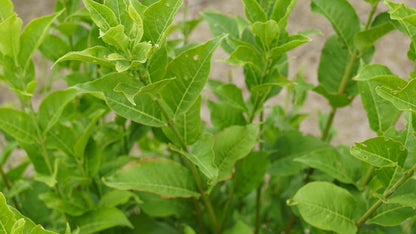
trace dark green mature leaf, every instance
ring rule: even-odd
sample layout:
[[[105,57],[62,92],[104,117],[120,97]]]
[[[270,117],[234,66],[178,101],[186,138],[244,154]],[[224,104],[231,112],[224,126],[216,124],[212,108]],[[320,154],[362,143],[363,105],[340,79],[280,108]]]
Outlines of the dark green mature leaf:
[[[116,16],[112,10],[107,6],[96,2],[92,0],[83,0],[83,2],[85,6],[89,12],[91,17],[95,24],[99,27],[102,32],[106,32],[108,30],[112,27],[117,26],[118,24]]]
[[[98,204],[98,206],[107,207],[115,207],[126,203],[132,198],[134,198],[138,203],[141,202],[138,196],[134,193],[129,191],[121,190],[111,190],[107,192],[101,197],[101,198]]]
[[[59,90],[49,94],[48,96],[43,99],[40,105],[38,115],[38,122],[43,131],[44,134],[50,130],[53,126],[59,119],[67,104],[74,99],[79,92],[79,90],[73,89],[68,89],[64,90]]]
[[[61,62],[70,60],[74,60],[78,61],[87,62],[98,64],[102,66],[113,68],[115,66],[114,65],[111,61],[107,59],[107,56],[111,54],[113,52],[107,48],[103,46],[96,46],[94,47],[88,48],[82,51],[76,51],[70,52],[65,55],[57,60],[54,65]]]
[[[242,0],[245,6],[245,14],[248,20],[253,23],[258,21],[263,22],[267,21],[267,16],[266,14],[260,5],[256,0]]]
[[[380,65],[369,65],[364,67],[354,79],[358,81],[358,85],[362,101],[367,114],[371,129],[377,132],[384,132],[397,121],[397,117],[400,113],[391,103],[376,94],[376,87],[381,86],[385,86],[394,89],[398,87],[403,88],[406,84],[406,82],[393,74],[387,67]]]
[[[193,207],[190,199],[180,198],[168,198],[170,199],[163,198],[155,194],[149,193],[139,192],[138,194],[143,202],[144,203],[139,204],[140,209],[142,209],[144,213],[152,217],[167,217],[172,216],[181,217],[186,216],[193,213],[192,211]]]
[[[28,66],[28,62],[32,57],[35,51],[41,44],[50,26],[53,22],[62,12],[62,11],[49,16],[44,16],[36,19],[27,24],[22,33],[20,37],[20,50],[18,58],[20,65],[24,67]]]
[[[343,42],[347,47],[350,54],[353,50],[353,40],[356,33],[360,31],[360,24],[359,19],[354,9],[347,0],[334,0],[330,1],[322,0],[312,0],[311,6],[311,10],[316,13],[322,14],[329,20],[332,25],[338,36]]]
[[[377,167],[395,167],[397,166],[402,167],[407,156],[407,149],[399,142],[382,137],[376,137],[367,140],[361,143],[356,143],[351,149],[351,154],[361,160],[367,163]]]
[[[76,87],[87,92],[97,93],[95,92],[103,93],[106,101],[110,108],[118,114],[126,118],[142,124],[156,127],[160,127],[164,125],[159,108],[155,103],[153,98],[149,93],[137,94],[134,98],[134,105],[129,101],[123,93],[114,91],[114,89],[120,82],[124,82],[132,87],[137,87],[137,83],[130,76],[125,73],[111,73],[99,79],[97,79],[91,82],[81,84]],[[138,87],[136,91],[140,91]]]
[[[357,228],[354,221],[354,213],[356,205],[356,202],[351,194],[346,190],[330,183],[324,182],[311,182],[299,189],[291,202],[291,205],[297,205],[300,213],[305,221],[312,225],[325,230],[330,230],[339,233],[352,234],[357,232]]]
[[[4,56],[8,56],[13,59],[17,59],[20,49],[20,31],[23,23],[21,19],[19,18],[14,14],[2,21],[0,21],[0,35],[2,35],[0,38],[0,51]]]
[[[80,217],[74,218],[75,223],[80,227],[80,232],[88,234],[89,233],[96,233],[107,229],[112,227],[119,226],[126,226],[130,228],[134,227],[124,214],[123,212],[116,208],[112,207],[101,207],[97,209],[89,212]]]
[[[331,35],[327,40],[323,49],[319,66],[318,73],[318,79],[320,84],[327,89],[328,92],[333,94],[337,93],[346,67],[349,56],[349,53],[347,49],[341,45],[336,35]],[[358,92],[357,86],[355,81],[349,80],[347,84],[346,88],[344,92],[349,96],[356,96]],[[352,71],[352,74],[355,74],[358,68],[358,63],[356,63]]]
[[[168,28],[171,24],[177,12],[182,4],[182,0],[160,0],[160,1],[152,5],[145,10],[144,15],[143,21],[144,31],[143,40],[147,41],[151,41],[155,45],[162,45],[164,40],[166,36],[166,32]]]
[[[162,93],[162,99],[170,108],[174,114],[176,116],[187,111],[199,97],[200,93],[205,85],[209,75],[212,55],[225,36],[220,36],[201,45],[188,50],[181,54],[169,63],[166,77],[177,77],[169,86],[166,86]]]
[[[416,79],[412,79],[414,80],[409,81],[405,87],[404,88],[396,87],[394,89],[387,87],[389,86],[385,87],[384,86],[376,88],[376,90],[377,94],[381,96],[383,98],[391,102],[398,110],[411,111],[416,112],[416,99],[414,98],[416,95]]]
[[[32,117],[25,113],[14,109],[6,108],[0,108],[0,129],[4,131],[9,134],[18,141],[28,144],[32,144],[37,142],[36,128],[33,121]]]
[[[2,7],[0,9],[0,21],[5,19],[14,14],[14,7],[12,2],[10,1],[12,0],[0,0],[0,4]]]
[[[370,217],[366,223],[367,224],[377,224],[383,226],[395,226],[399,225],[405,220],[412,216],[416,215],[416,214],[415,210],[409,207],[404,207],[400,205],[394,204],[384,204],[376,210],[374,214]]]
[[[225,180],[231,178],[232,174],[232,169],[236,161],[240,159],[245,157],[251,150],[257,142],[256,137],[258,130],[258,125],[251,124],[244,126],[233,126],[226,129],[221,132],[215,136],[214,147],[213,147],[215,154],[215,163],[219,169],[219,173],[218,180]]]
[[[355,48],[359,50],[360,52],[364,52],[367,48],[374,44],[374,42],[388,33],[394,29],[394,25],[390,22],[385,22],[385,23],[371,27],[372,28],[357,33],[354,38],[354,44]]]
[[[158,194],[164,197],[197,197],[200,195],[196,190],[196,186],[191,173],[188,169],[176,162],[161,158],[146,158],[134,164],[125,166],[124,168],[118,171],[113,175],[105,178],[104,182],[107,186],[123,190],[129,190],[129,189],[153,193]]]

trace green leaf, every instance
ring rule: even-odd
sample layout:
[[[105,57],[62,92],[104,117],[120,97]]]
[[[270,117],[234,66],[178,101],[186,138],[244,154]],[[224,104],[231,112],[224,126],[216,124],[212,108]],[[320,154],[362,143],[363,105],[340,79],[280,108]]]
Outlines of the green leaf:
[[[174,121],[174,124],[181,138],[182,139],[176,139],[178,138],[169,126],[164,126],[162,129],[166,136],[174,143],[178,146],[181,146],[181,140],[186,144],[184,145],[189,145],[193,144],[198,140],[201,133],[201,118],[200,114],[201,110],[201,96],[191,107],[188,111],[184,113],[177,116]]]
[[[133,5],[131,1],[130,4],[128,7],[128,14],[132,20],[132,28],[130,34],[131,35],[133,35],[135,43],[136,44],[138,44],[141,40],[143,36],[144,31],[143,26],[143,21],[142,16],[138,13],[136,9]]]
[[[204,87],[209,75],[212,55],[221,42],[224,36],[220,36],[201,45],[188,50],[181,54],[169,63],[166,77],[177,77],[168,87],[167,85],[162,93],[162,98],[170,108],[174,114],[176,116],[187,111],[199,97],[200,93]]]
[[[217,102],[213,102],[208,100],[207,104],[210,111],[211,117],[211,121],[216,130],[222,131],[225,128],[230,127],[234,125],[244,125],[248,124],[243,114],[243,110],[240,109],[228,102],[222,101]]]
[[[13,59],[17,59],[19,51],[20,51],[20,38],[19,38],[22,25],[23,24],[21,19],[19,18],[14,14],[2,21],[0,21],[0,35],[2,35],[0,38],[0,51],[3,55],[4,56],[8,56]]]
[[[133,229],[133,226],[124,214],[123,212],[116,208],[112,207],[101,207],[97,209],[87,213],[82,216],[74,218],[74,222],[80,227],[80,232],[87,234],[92,233],[96,233],[113,227],[120,226],[126,226]]]
[[[353,101],[346,96],[347,95],[342,94],[330,93],[323,85],[319,85],[313,89],[313,91],[323,96],[328,100],[331,107],[335,108],[344,107],[348,105]]]
[[[167,51],[165,46],[155,51],[149,59],[147,64],[150,77],[151,81],[154,82],[161,80],[166,77],[165,76],[168,64],[168,56]]]
[[[24,67],[28,66],[28,62],[32,57],[35,51],[41,44],[50,26],[53,22],[63,11],[56,13],[49,16],[44,16],[36,19],[27,24],[24,29],[20,37],[20,50],[18,58],[20,65]]]
[[[11,16],[16,13],[14,13],[14,7],[12,2],[10,1],[12,0],[0,0],[0,4],[2,7],[0,9],[0,21],[3,20],[4,20],[10,16]]]
[[[288,37],[288,41],[283,44],[273,48],[271,51],[271,57],[275,59],[278,58],[283,55],[287,52],[301,45],[310,41],[312,40],[310,38],[300,34],[296,34]]]
[[[44,193],[39,195],[39,199],[43,201],[48,208],[52,209],[68,214],[72,216],[79,216],[87,212],[88,210],[84,202],[80,202],[79,199],[70,199],[72,200],[65,199],[58,197],[55,193],[49,192],[48,193]]]
[[[124,167],[122,170],[116,172],[115,174],[104,179],[104,183],[108,186],[114,188],[124,190],[130,189],[158,194],[164,197],[172,198],[173,197],[198,197],[199,193],[197,192],[195,183],[191,173],[188,169],[176,162],[161,158],[146,158],[142,160]]]
[[[374,44],[374,42],[388,33],[394,29],[394,25],[390,22],[387,22],[382,24],[374,26],[369,29],[356,33],[356,34],[354,38],[354,42],[355,48],[359,50],[360,52],[364,52],[367,48]]]
[[[233,178],[235,185],[235,191],[238,196],[243,197],[247,195],[251,192],[255,190],[263,181],[267,170],[270,164],[269,153],[263,152],[251,152],[244,158],[236,163],[236,172]]]
[[[245,8],[245,14],[248,20],[253,23],[258,21],[263,22],[267,21],[267,16],[266,14],[260,5],[256,0],[242,0],[244,4]]]
[[[354,213],[356,205],[356,202],[351,194],[346,190],[330,183],[324,182],[311,182],[299,189],[295,195],[290,205],[297,205],[300,213],[304,220],[314,226],[326,230],[334,231],[338,233],[352,234],[357,232],[357,228],[354,221]]]
[[[157,45],[161,46],[166,37],[168,27],[170,26],[177,12],[182,4],[182,0],[161,0],[156,3],[151,5],[145,10],[144,15],[143,22],[144,30],[143,41],[152,41],[153,45]]]
[[[252,25],[252,32],[260,38],[264,46],[265,45],[269,49],[272,45],[273,41],[275,40],[278,35],[279,31],[279,27],[276,21],[272,20],[270,20],[266,22],[257,22]]]
[[[111,61],[107,59],[107,56],[111,54],[113,52],[107,48],[103,46],[96,46],[94,47],[88,48],[82,51],[76,51],[70,52],[65,55],[57,60],[54,65],[61,62],[71,60],[94,63],[102,66],[107,67],[113,68],[115,66],[114,65]]]
[[[312,0],[311,6],[311,10],[316,13],[322,14],[329,20],[332,25],[338,36],[347,47],[350,54],[353,50],[353,40],[356,33],[360,31],[360,24],[359,19],[354,9],[347,0],[334,0],[330,1],[322,0]]]
[[[278,22],[279,27],[281,30],[286,28],[288,21],[289,16],[293,9],[297,1],[298,0],[277,0],[279,1],[275,1],[271,16],[270,18]]]
[[[257,141],[256,136],[259,128],[258,125],[251,124],[246,126],[233,126],[226,129],[221,132],[215,136],[214,147],[213,147],[215,154],[215,163],[219,170],[219,174],[218,179],[219,181],[228,179],[232,177],[232,170],[236,161],[245,157],[253,148]]]
[[[407,207],[403,207],[399,205],[395,204],[383,204],[383,205],[379,207],[371,217],[367,220],[366,224],[377,224],[383,226],[396,226],[401,224],[408,218],[416,215],[416,213],[414,209]]]
[[[115,92],[114,89],[119,83],[123,81],[130,84],[131,77],[125,73],[111,73],[101,78],[88,83],[84,83],[77,86],[80,89],[85,91],[94,93],[98,92],[104,94],[106,102],[111,109],[124,118],[129,119],[142,124],[156,127],[160,127],[164,125],[159,108],[154,102],[153,98],[150,94],[146,93],[136,95],[134,99],[134,104],[130,103],[123,93]]]
[[[213,36],[218,36],[222,34],[226,33],[231,37],[238,38],[239,36],[239,30],[238,25],[236,19],[230,17],[220,13],[210,10],[211,11],[207,11],[203,12],[203,16],[208,25]],[[227,53],[231,54],[234,50],[232,46],[227,43],[227,40],[223,40],[221,46]]]
[[[37,115],[38,122],[43,131],[44,134],[50,130],[56,123],[59,119],[67,104],[73,100],[79,92],[79,90],[73,89],[68,89],[62,90],[55,91],[51,93],[46,97],[42,101],[39,108],[38,117]]]
[[[407,83],[407,85],[403,88],[399,88],[398,91],[396,86],[395,89],[390,89],[392,88],[381,86],[383,87],[378,87],[377,86],[376,91],[378,95],[392,103],[398,110],[411,111],[416,112],[416,99],[414,98],[416,94],[416,79],[414,79]]]
[[[94,22],[100,29],[104,33],[112,27],[117,26],[118,24],[116,16],[112,10],[108,7],[92,0],[83,0],[83,2],[86,8],[89,12],[91,17]]]
[[[377,167],[394,167],[398,166],[402,167],[407,156],[407,149],[399,142],[381,137],[376,137],[367,140],[361,143],[356,143],[351,149],[351,154],[361,160],[367,163]]]
[[[266,64],[265,58],[264,57],[254,46],[248,45],[241,45],[232,53],[230,57],[227,61],[229,64],[236,65],[244,66],[246,65],[250,65],[254,67],[258,73],[262,74],[265,68]]]
[[[37,142],[36,128],[33,122],[32,117],[25,113],[14,109],[6,108],[0,108],[0,129],[4,131],[9,134],[18,141],[28,144],[32,144]]]
[[[323,49],[319,66],[318,71],[318,79],[320,84],[325,87],[328,92],[333,94],[337,93],[344,74],[349,56],[348,50],[341,45],[336,35],[331,35],[327,40]],[[347,84],[346,88],[344,92],[349,96],[356,96],[358,92],[356,82],[350,79]],[[358,68],[359,63],[357,62],[354,67],[351,74],[355,74]]]
[[[249,234],[253,233],[252,228],[244,222],[240,220],[238,220],[236,224],[232,227],[224,231],[224,234]]]
[[[119,205],[122,205],[126,203],[132,198],[134,198],[137,202],[141,202],[137,195],[132,192],[128,191],[120,190],[111,190],[107,192],[101,197],[101,198],[98,204],[98,206],[105,207],[115,207]]]
[[[243,96],[241,89],[236,86],[235,84],[230,83],[228,84],[224,84],[217,87],[212,91],[221,99],[223,99],[242,109],[243,110],[247,110],[247,108],[244,101]]]
[[[387,203],[398,204],[402,206],[410,207],[414,209],[416,208],[416,180],[414,179],[410,179],[406,182],[395,191],[392,196],[391,196],[387,199]]]
[[[70,47],[68,43],[62,38],[53,34],[47,34],[39,47],[39,49],[41,52],[43,56],[44,56],[51,61],[55,61],[54,62],[64,55],[70,51]]]
[[[391,88],[396,88],[398,87],[403,88],[406,84],[406,82],[393,74],[387,67],[380,65],[369,65],[364,67],[354,79],[358,82],[358,86],[363,104],[367,114],[371,129],[377,132],[384,132],[397,121],[397,117],[400,113],[391,103],[377,95],[376,91],[376,87],[383,86]]]
[[[113,46],[119,50],[125,52],[123,53],[128,54],[129,39],[127,35],[124,34],[124,26],[120,24],[120,25],[115,26],[108,29],[101,37],[104,42],[108,44]]]

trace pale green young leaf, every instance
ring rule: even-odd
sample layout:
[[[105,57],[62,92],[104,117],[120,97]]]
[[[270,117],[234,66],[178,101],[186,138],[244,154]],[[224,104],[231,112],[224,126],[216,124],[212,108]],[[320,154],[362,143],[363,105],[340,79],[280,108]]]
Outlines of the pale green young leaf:
[[[93,63],[106,67],[114,68],[114,64],[111,61],[107,59],[107,56],[111,54],[113,52],[107,48],[103,46],[96,46],[94,47],[88,48],[82,51],[76,51],[70,52],[66,54],[62,57],[57,60],[54,65],[61,62],[66,61],[72,60]]]
[[[120,226],[125,226],[133,229],[133,226],[123,212],[116,208],[112,207],[101,207],[89,212],[79,217],[74,218],[74,222],[80,227],[80,233],[84,233],[87,234],[92,233],[96,233],[113,227]]]
[[[18,55],[20,50],[20,38],[19,38],[22,25],[23,24],[21,19],[19,18],[14,14],[2,21],[0,21],[0,35],[2,35],[0,38],[0,51],[3,55],[4,56],[8,56],[13,59],[17,60]]]
[[[415,216],[416,214],[415,210],[409,207],[404,207],[400,205],[394,204],[382,204],[367,221],[366,224],[375,224],[383,226],[395,226],[400,225],[404,221],[410,217]]]
[[[2,233],[6,233],[4,234],[11,232],[12,229],[16,222],[15,215],[8,207],[7,203],[3,193],[0,193],[0,209],[1,213],[0,217],[0,221]]]
[[[13,4],[11,0],[0,0],[0,4],[2,7],[0,9],[0,21],[4,20],[9,17],[16,13],[14,13],[14,8]]]
[[[55,91],[51,93],[43,99],[40,105],[39,110],[37,117],[38,122],[44,134],[50,130],[57,122],[62,114],[67,104],[73,100],[79,92],[79,90],[73,89],[68,89],[62,90]]]
[[[123,190],[136,190],[146,192],[154,193],[166,198],[181,197],[197,197],[200,195],[197,191],[195,183],[191,173],[187,168],[176,162],[161,158],[146,158],[135,163],[131,163],[112,175],[104,179],[105,184],[110,187]]]
[[[185,112],[191,107],[198,98],[208,79],[210,71],[212,55],[221,42],[224,36],[220,36],[201,45],[190,49],[181,54],[169,63],[167,71],[166,77],[177,77],[168,87],[167,85],[162,93],[162,99],[171,109],[175,116]]]
[[[337,93],[346,67],[349,56],[348,50],[341,45],[336,35],[331,35],[327,40],[323,49],[318,70],[318,79],[320,84],[327,89],[328,92],[333,94]],[[353,96],[357,95],[358,91],[356,82],[350,79],[347,84],[346,88],[344,92],[349,96]],[[355,74],[358,68],[359,63],[357,62],[353,68],[352,74]]]
[[[243,114],[243,110],[228,102],[224,101],[214,102],[209,100],[207,103],[208,107],[210,111],[211,119],[211,121],[216,130],[222,131],[225,128],[230,127],[234,125],[244,125],[248,124]]]
[[[252,32],[259,37],[266,48],[270,48],[272,46],[272,42],[276,40],[279,32],[279,27],[276,21],[272,20],[268,20],[267,22],[257,22],[252,25]]]
[[[143,21],[144,31],[143,40],[152,42],[152,44],[161,46],[167,35],[166,34],[168,28],[171,24],[177,12],[182,4],[182,0],[161,0],[156,3],[151,5],[145,10],[144,15]]]
[[[407,149],[399,142],[389,139],[382,137],[371,138],[361,143],[356,143],[351,149],[351,154],[361,160],[371,165],[378,167],[395,167],[397,166],[402,167],[407,156]]]
[[[91,17],[95,24],[99,27],[102,32],[105,32],[110,29],[110,28],[118,25],[117,18],[113,11],[108,7],[105,5],[99,3],[92,0],[83,0],[83,2],[85,6],[89,12]]]
[[[0,108],[0,129],[4,131],[9,134],[19,142],[30,144],[37,142],[36,129],[32,120],[32,117],[25,113],[14,109],[6,108]]]
[[[355,48],[359,50],[362,53],[376,41],[394,29],[394,25],[390,22],[387,22],[382,24],[374,26],[369,29],[356,33],[354,39],[354,44]]]
[[[281,31],[282,30],[286,28],[288,21],[289,16],[293,9],[297,1],[298,0],[276,0],[274,4],[270,19],[274,20],[279,23],[278,24]]]
[[[143,21],[142,17],[136,9],[132,4],[132,2],[130,2],[130,4],[128,7],[128,12],[129,16],[132,20],[132,28],[130,34],[131,35],[133,36],[135,43],[136,44],[140,42],[142,38],[144,32],[143,25]]]
[[[411,111],[416,112],[416,99],[414,98],[416,94],[416,79],[412,79],[414,80],[409,81],[405,87],[403,88],[397,87],[391,88],[382,86],[376,88],[376,91],[378,95],[392,103],[398,110],[409,111]]]
[[[380,97],[376,92],[376,87],[383,86],[395,89],[399,87],[402,88],[406,85],[406,81],[396,76],[386,67],[382,65],[369,65],[364,67],[354,79],[358,82],[358,86],[365,111],[366,110],[371,129],[377,132],[384,132],[397,121],[397,116],[401,113],[390,102]]]
[[[139,94],[134,97],[134,104],[130,103],[124,94],[119,92],[115,92],[114,89],[120,82],[126,82],[132,79],[130,76],[125,73],[111,73],[103,77],[87,83],[80,84],[76,87],[86,92],[99,93],[103,93],[106,101],[109,107],[118,114],[123,117],[142,124],[156,127],[160,127],[164,125],[159,108],[154,101],[153,96],[147,93]]]
[[[236,49],[227,60],[228,63],[234,65],[238,65],[242,66],[249,65],[253,66],[260,73],[264,72],[266,62],[264,57],[254,46],[242,45],[236,48]]]
[[[63,11],[56,13],[49,16],[44,16],[36,19],[27,24],[24,29],[20,37],[20,49],[18,59],[19,62],[22,67],[26,68],[28,62],[32,57],[35,51],[41,44],[50,26],[58,15],[59,16]]]
[[[119,205],[122,205],[126,203],[133,197],[136,201],[140,202],[140,200],[138,196],[132,192],[123,190],[111,190],[102,195],[102,196],[98,204],[98,206],[105,207],[115,207]]]
[[[347,234],[353,234],[357,232],[357,227],[355,226],[354,215],[356,204],[354,197],[345,189],[327,182],[312,182],[307,184],[297,191],[293,199],[289,205],[297,205],[297,206],[302,217],[306,222],[316,227],[326,230],[334,231],[338,233]]]
[[[135,44],[132,51],[133,61],[135,63],[145,63],[147,60],[151,51],[152,47],[152,45],[148,42],[140,42],[142,43]]]
[[[283,44],[276,47],[272,48],[271,53],[271,57],[275,59],[283,55],[287,52],[301,45],[310,41],[312,40],[310,38],[300,34],[296,34],[288,37],[288,41]]]
[[[129,39],[127,35],[125,35],[124,30],[124,26],[120,24],[120,25],[115,26],[108,29],[101,37],[104,42],[112,46],[125,53],[126,54],[128,54]]]
[[[225,129],[221,132],[215,136],[214,147],[213,147],[215,155],[215,163],[219,170],[219,174],[218,179],[219,181],[228,179],[232,177],[232,170],[236,161],[245,157],[253,148],[257,141],[256,137],[259,127],[258,125],[251,124],[244,126],[233,126]]]
[[[177,115],[174,121],[175,126],[179,134],[181,139],[178,139],[178,137],[169,126],[164,126],[162,129],[166,136],[176,145],[181,146],[181,142],[185,142],[185,145],[190,145],[195,143],[198,139],[201,133],[201,118],[200,114],[201,110],[201,96],[197,100],[190,108],[187,112]]]
[[[242,0],[244,4],[245,8],[245,14],[248,20],[253,23],[260,21],[261,22],[266,22],[267,20],[267,16],[266,14],[260,5],[256,0]]]
[[[204,133],[200,138],[192,147],[192,152],[185,152],[181,149],[176,147],[172,147],[173,150],[185,156],[189,160],[196,165],[199,169],[208,179],[208,183],[211,184],[215,183],[216,179],[218,175],[218,169],[214,162],[215,155],[213,149],[213,136],[208,133]]]
[[[353,50],[353,40],[356,33],[360,31],[360,22],[358,17],[354,9],[351,5],[347,0],[333,0],[329,1],[323,0],[312,0],[311,6],[311,10],[316,13],[322,14],[329,20],[338,36],[343,42],[347,47],[350,54]]]

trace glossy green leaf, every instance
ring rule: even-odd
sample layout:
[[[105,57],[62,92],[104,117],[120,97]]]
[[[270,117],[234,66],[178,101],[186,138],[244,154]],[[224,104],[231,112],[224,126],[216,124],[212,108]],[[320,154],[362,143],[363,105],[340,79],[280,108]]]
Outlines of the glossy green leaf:
[[[405,160],[407,156],[407,149],[399,142],[381,137],[376,137],[367,140],[361,143],[356,143],[351,149],[351,154],[361,160],[367,163],[377,167],[394,167],[398,166],[402,167]]]
[[[127,35],[125,35],[124,30],[124,26],[120,24],[120,25],[115,26],[108,29],[101,37],[104,42],[112,46],[113,46],[119,50],[125,52],[123,53],[127,54],[129,43],[129,39]]]
[[[95,92],[103,93],[106,101],[110,108],[118,114],[123,117],[149,126],[160,127],[164,125],[159,108],[155,103],[153,98],[150,94],[146,93],[136,95],[134,99],[134,104],[130,103],[123,93],[115,92],[114,88],[122,81],[128,82],[132,78],[125,73],[111,73],[99,79],[94,80],[94,81],[78,85],[78,88],[87,92],[97,93]]]
[[[44,16],[36,19],[27,24],[24,29],[20,37],[20,50],[18,58],[20,65],[24,67],[28,66],[28,62],[32,57],[36,49],[41,45],[42,41],[46,34],[50,26],[53,22],[62,12],[59,12],[49,16]]]
[[[221,42],[224,36],[220,36],[201,45],[188,50],[181,54],[169,63],[166,77],[177,77],[168,87],[167,85],[162,93],[162,99],[171,109],[175,116],[185,112],[191,107],[198,98],[208,79],[211,63],[211,59],[212,55]]]
[[[390,22],[385,22],[387,23],[380,24],[363,31],[357,33],[354,38],[354,42],[355,48],[362,52],[369,47],[374,44],[374,42],[388,33],[394,29],[394,25]]]
[[[258,21],[263,22],[264,22],[267,20],[267,16],[266,14],[260,5],[256,0],[242,0],[245,6],[245,14],[248,20],[252,22],[253,23]]]
[[[416,213],[414,209],[408,207],[404,207],[396,204],[384,204],[376,210],[374,214],[370,217],[366,223],[367,224],[377,224],[383,226],[394,226],[399,225],[408,218],[416,215]]]
[[[177,12],[182,4],[182,0],[161,0],[156,3],[151,5],[145,10],[144,15],[143,21],[144,31],[143,40],[148,41],[152,41],[153,45],[157,45],[161,46],[167,35],[166,34],[168,28],[171,24]]]
[[[2,21],[0,21],[0,35],[2,35],[0,38],[0,51],[4,56],[8,56],[13,59],[17,59],[20,49],[20,31],[23,23],[21,19],[19,18],[14,14]]]
[[[316,13],[322,14],[329,20],[332,25],[338,36],[343,42],[347,47],[350,54],[353,50],[353,40],[356,33],[360,31],[360,22],[358,17],[354,9],[347,0],[334,0],[330,1],[322,0],[312,0],[311,6],[311,10]]]
[[[189,160],[198,167],[201,172],[208,178],[210,184],[214,182],[218,175],[218,169],[214,162],[215,155],[213,149],[213,138],[211,134],[205,133],[200,138],[192,147],[192,152],[185,152],[178,148],[171,148],[174,150],[185,156]]]
[[[288,41],[283,44],[276,47],[272,48],[271,53],[272,58],[278,58],[283,55],[287,52],[301,45],[310,41],[312,40],[310,38],[300,34],[296,34],[288,37]]]
[[[103,46],[96,46],[84,50],[82,51],[76,51],[70,52],[65,55],[57,60],[55,64],[65,61],[74,60],[78,61],[94,63],[105,67],[110,67],[110,68],[114,67],[114,65],[111,61],[107,59],[107,56],[111,54],[113,52],[107,48]]]
[[[80,232],[85,234],[92,233],[96,233],[107,229],[112,227],[121,226],[125,226],[133,229],[133,226],[124,214],[123,212],[116,208],[112,207],[101,207],[97,209],[89,212],[80,217],[74,218],[75,223],[80,227]]]
[[[153,193],[166,197],[198,197],[199,193],[197,192],[195,183],[191,173],[188,169],[176,162],[161,158],[146,158],[133,164],[129,165],[118,171],[115,174],[104,179],[104,182],[107,186],[123,190],[129,190],[129,189]]]
[[[73,89],[68,89],[64,90],[59,90],[49,94],[48,96],[43,99],[40,105],[38,114],[37,118],[38,122],[44,133],[48,132],[59,119],[63,112],[67,104],[73,100],[79,92],[79,90]]]
[[[117,26],[118,24],[116,16],[112,10],[107,6],[99,3],[92,0],[83,0],[83,2],[86,8],[89,12],[91,17],[95,24],[99,27],[102,32],[106,32],[108,30],[112,27]]]
[[[391,103],[377,95],[376,91],[376,87],[383,86],[396,89],[398,87],[403,88],[406,84],[406,82],[393,74],[387,67],[380,65],[369,65],[364,67],[354,79],[358,82],[358,86],[363,104],[367,114],[371,129],[377,132],[384,132],[397,121],[397,117],[400,113]]]
[[[414,80],[409,81],[407,85],[404,88],[396,87],[393,89],[386,87],[382,86],[375,89],[378,95],[392,103],[398,110],[411,111],[416,112],[416,99],[414,98],[416,94],[416,79],[412,79]]]
[[[32,117],[25,113],[20,111],[8,108],[0,108],[0,128],[4,131],[9,134],[18,141],[29,144],[36,143],[37,141],[36,128],[33,122]]]
[[[351,194],[346,190],[330,183],[326,182],[311,182],[304,186],[299,190],[296,193],[290,205],[297,205],[300,213],[304,220],[314,226],[326,230],[334,231],[338,233],[352,234],[357,232],[357,227],[355,226],[354,215],[356,204],[356,202]]]
[[[14,8],[13,4],[11,0],[0,0],[0,4],[2,7],[0,9],[0,21],[5,19],[14,14]]]
[[[217,135],[215,136],[214,147],[213,147],[215,154],[215,163],[219,169],[219,173],[218,180],[224,180],[228,179],[232,177],[232,170],[236,161],[245,157],[253,148],[257,141],[256,137],[258,129],[258,125],[251,124],[246,126],[233,126],[225,129]]]

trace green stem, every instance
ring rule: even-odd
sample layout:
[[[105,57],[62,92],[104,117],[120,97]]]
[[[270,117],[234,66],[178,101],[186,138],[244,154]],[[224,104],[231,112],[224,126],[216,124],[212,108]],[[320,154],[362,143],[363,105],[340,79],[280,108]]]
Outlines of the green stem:
[[[215,212],[213,208],[212,203],[209,197],[205,192],[203,186],[202,180],[199,174],[195,165],[191,162],[189,164],[193,176],[201,196],[203,203],[204,203],[216,233],[221,233],[221,230],[218,224],[217,218]],[[168,121],[168,125],[175,135],[180,143],[183,150],[188,153],[189,152],[187,146],[182,138],[175,125],[173,120],[171,119],[170,118],[168,113],[161,103],[160,102],[156,97],[155,101],[159,107],[159,108],[164,116],[167,120]]]
[[[261,204],[262,206],[261,194],[263,185],[261,184],[257,187],[256,194],[256,209],[255,222],[255,226],[254,233],[257,234],[260,232],[261,220]],[[260,122],[263,122],[264,120],[264,111],[261,111],[260,116]],[[259,150],[263,150],[263,143],[260,139],[259,148]],[[261,135],[263,125],[261,123],[259,130],[259,135]]]
[[[324,129],[322,135],[321,140],[324,141],[328,141],[328,138],[331,127],[332,126],[335,114],[336,114],[337,108],[332,108],[332,109],[329,116]]]
[[[360,187],[363,187],[367,185],[371,178],[372,172],[373,174],[374,167],[370,165],[370,166],[367,171],[363,178],[363,179],[360,185],[362,186]]]
[[[389,197],[402,185],[410,178],[412,177],[415,172],[416,168],[416,164],[404,174],[390,189],[385,191],[383,194],[383,199],[380,199],[368,209],[364,215],[356,222],[356,226],[359,228],[363,225],[364,225],[367,219],[383,204],[383,200],[387,199]]]
[[[232,179],[232,184],[226,201],[224,207],[222,215],[220,222],[220,227],[222,228],[224,224],[226,216],[227,216],[228,210],[231,202],[234,195],[235,189],[235,177],[233,181]],[[236,176],[238,175],[237,173]]]
[[[4,171],[3,170],[3,169],[0,165],[0,174],[5,184],[5,185],[10,192],[11,186],[10,181],[8,180],[6,175]],[[15,196],[13,196],[12,199],[12,201],[14,205],[17,210],[21,211],[20,207],[17,201]]]

